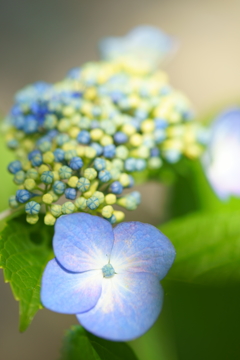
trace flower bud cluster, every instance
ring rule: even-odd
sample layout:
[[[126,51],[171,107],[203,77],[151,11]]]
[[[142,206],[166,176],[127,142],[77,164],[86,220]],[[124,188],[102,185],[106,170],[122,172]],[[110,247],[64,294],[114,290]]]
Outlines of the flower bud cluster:
[[[135,210],[140,202],[140,195],[137,191],[126,195],[124,190],[133,186],[135,173],[150,169],[158,170],[167,163],[176,163],[183,157],[196,158],[202,153],[202,146],[199,140],[199,126],[193,122],[188,102],[184,96],[169,86],[166,74],[161,71],[146,70],[130,67],[125,63],[116,60],[85,64],[82,68],[72,69],[62,82],[54,84],[36,83],[17,93],[15,103],[5,123],[7,145],[16,152],[17,160],[9,164],[9,169],[19,190],[8,200],[12,209],[24,204],[28,222],[33,224],[38,221],[38,215],[41,210],[46,209],[45,224],[52,226],[60,215],[81,211],[86,211],[92,214],[99,214],[113,223],[124,220],[124,212],[113,209],[115,204],[130,210]]]

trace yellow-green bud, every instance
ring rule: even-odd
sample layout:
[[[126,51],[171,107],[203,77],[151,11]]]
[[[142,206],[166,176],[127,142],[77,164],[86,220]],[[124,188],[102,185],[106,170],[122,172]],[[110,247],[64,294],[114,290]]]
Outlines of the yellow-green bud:
[[[46,225],[53,226],[55,224],[56,220],[56,219],[51,213],[47,213],[44,218],[44,222]]]
[[[22,169],[26,171],[30,169],[31,167],[31,162],[29,161],[26,161],[22,162]]]
[[[73,115],[75,112],[75,110],[72,106],[68,105],[70,106],[65,106],[63,109],[63,115],[68,117]]]
[[[83,195],[85,199],[89,199],[93,194],[93,192],[89,190],[89,191],[84,192]]]
[[[54,166],[53,170],[57,172],[59,171],[59,170],[62,166],[62,164],[60,163],[55,163]]]
[[[90,133],[91,139],[94,141],[99,141],[102,137],[104,133],[102,132],[104,131],[98,128],[91,130]]]
[[[58,123],[58,130],[61,132],[65,132],[69,129],[70,125],[71,125],[69,120],[67,119],[63,119],[65,118],[61,119]]]
[[[86,208],[86,199],[84,197],[80,197],[76,199],[75,204],[75,205],[78,209],[83,210]]]
[[[54,179],[54,181],[58,181],[60,178],[58,171],[54,171],[52,172]]]
[[[34,189],[36,185],[36,182],[32,179],[26,179],[24,183],[25,190],[26,189],[30,191]]]
[[[51,192],[50,190],[48,194],[50,194],[53,198],[53,202],[57,201],[59,198],[59,197],[55,192],[51,190]]]
[[[104,206],[102,209],[102,213],[101,211],[102,216],[106,218],[110,218],[112,215],[114,210],[112,206],[110,205],[106,205],[108,206]]]
[[[136,129],[133,125],[129,124],[125,124],[124,126],[123,124],[122,130],[125,134],[129,136],[133,135],[136,131]]]
[[[30,178],[35,180],[37,179],[39,175],[37,170],[33,168],[30,168],[27,172],[27,178]]]
[[[117,200],[117,199],[115,194],[109,194],[105,196],[105,200],[106,204],[111,205],[115,204]]]
[[[53,152],[49,151],[47,151],[47,152],[43,154],[43,162],[46,164],[52,164],[54,161],[54,156]]]
[[[36,213],[36,215],[31,215],[29,214],[26,216],[26,220],[29,224],[33,224],[37,223],[38,219],[39,221],[39,217]]]
[[[97,197],[99,201],[99,204],[102,204],[104,201],[104,193],[99,191],[95,191],[93,194],[93,197]]]
[[[149,119],[145,120],[144,120],[141,125],[141,129],[143,133],[152,133],[154,131],[155,127],[154,121]]]
[[[68,181],[68,185],[73,188],[77,188],[76,187],[78,181],[78,177],[77,176],[74,176],[70,177]]]
[[[142,137],[142,135],[140,134],[136,134],[138,133],[134,134],[130,137],[129,141],[132,146],[137,147],[141,145],[143,140]]]
[[[130,183],[130,179],[128,175],[129,174],[123,173],[122,173],[119,178],[119,182],[124,186],[122,187],[127,187]]]
[[[97,171],[93,168],[89,168],[85,169],[84,173],[84,177],[91,181],[92,180],[96,178],[97,176]]]
[[[48,171],[49,171],[49,167],[46,165],[42,164],[38,169],[38,173],[41,175],[43,172]]]
[[[70,137],[74,139],[76,139],[79,133],[79,128],[77,126],[73,126],[75,127],[70,128],[68,132]]]
[[[125,217],[125,216],[124,212],[120,211],[113,211],[113,215],[116,217],[116,221],[119,222],[123,221]]]
[[[109,135],[104,135],[100,140],[100,144],[103,146],[105,146],[113,144],[113,138]]]
[[[76,148],[77,155],[80,157],[86,156],[85,155],[85,151],[86,147],[82,145],[78,145]]]
[[[71,202],[67,202],[63,204],[62,207],[62,213],[65,214],[69,214],[73,213],[75,209],[75,205]]]
[[[62,206],[57,204],[53,204],[55,205],[52,205],[50,210],[52,215],[55,217],[59,217],[62,213]]]
[[[94,159],[92,158],[96,157],[97,152],[96,151],[95,149],[89,146],[88,146],[86,147],[85,148],[85,157],[90,159]]]
[[[51,204],[53,201],[53,196],[51,194],[47,193],[48,194],[44,194],[42,198],[42,201],[46,204]]]

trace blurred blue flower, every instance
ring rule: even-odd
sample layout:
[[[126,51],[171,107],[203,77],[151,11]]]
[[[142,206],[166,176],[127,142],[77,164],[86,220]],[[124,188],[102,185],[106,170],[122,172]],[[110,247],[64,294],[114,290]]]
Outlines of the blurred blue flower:
[[[208,148],[203,157],[203,164],[208,179],[215,192],[220,198],[225,199],[231,195],[240,196],[240,159],[239,161],[240,153],[240,108],[234,108],[226,111],[219,115],[215,120],[210,131]]]
[[[139,26],[130,31],[125,37],[111,37],[105,38],[99,43],[100,53],[102,58],[110,61],[122,58],[134,59],[143,62],[152,68],[156,68],[166,55],[173,51],[177,46],[177,41],[172,37],[168,35],[159,29],[148,25]]]
[[[50,261],[45,270],[42,281],[41,296],[42,303],[46,308],[60,313],[75,314],[83,327],[96,335],[110,340],[121,341],[131,340],[145,333],[155,322],[161,310],[163,299],[163,292],[159,282],[167,273],[174,260],[175,251],[169,240],[158,230],[150,225],[137,222],[121,223],[113,229],[109,222],[101,218],[84,213],[76,213],[60,217],[56,223],[53,245],[56,258]]]

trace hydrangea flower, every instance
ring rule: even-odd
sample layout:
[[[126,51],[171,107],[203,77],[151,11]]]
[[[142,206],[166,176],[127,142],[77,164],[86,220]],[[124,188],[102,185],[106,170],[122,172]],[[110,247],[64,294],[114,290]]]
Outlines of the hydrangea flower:
[[[209,181],[214,190],[220,198],[225,199],[231,195],[240,196],[240,163],[239,159],[240,153],[240,108],[234,108],[226,111],[219,115],[215,120],[210,131],[210,136],[208,148],[203,158],[203,162],[206,174]]]
[[[139,26],[130,31],[125,37],[109,37],[102,40],[99,45],[102,58],[108,60],[114,60],[123,58],[127,58],[143,62],[152,68],[156,68],[166,55],[177,47],[177,41],[172,37],[168,35],[159,29],[148,25],[143,26]]]
[[[53,246],[56,258],[49,262],[44,272],[42,280],[41,299],[44,306],[49,309],[60,313],[75,314],[82,326],[96,335],[110,340],[121,341],[131,340],[145,333],[155,322],[161,310],[163,299],[163,291],[159,282],[167,273],[174,260],[175,251],[171,243],[161,232],[151,225],[136,222],[122,223],[113,228],[109,222],[101,218],[84,213],[76,213],[60,217],[56,222]]]

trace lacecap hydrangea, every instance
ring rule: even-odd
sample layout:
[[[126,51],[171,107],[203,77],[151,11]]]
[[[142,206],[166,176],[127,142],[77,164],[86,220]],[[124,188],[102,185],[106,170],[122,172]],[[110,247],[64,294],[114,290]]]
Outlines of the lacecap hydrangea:
[[[76,212],[85,212],[102,216],[113,224],[124,220],[124,212],[116,209],[115,204],[129,210],[135,210],[141,201],[141,195],[135,191],[130,192],[125,190],[133,187],[137,173],[149,170],[158,170],[168,164],[176,164],[182,157],[198,158],[203,150],[199,135],[200,127],[192,118],[192,110],[186,97],[169,85],[167,74],[157,67],[163,58],[175,45],[175,40],[155,28],[148,26],[143,26],[135,29],[123,38],[107,38],[100,43],[101,61],[85,63],[82,67],[72,69],[62,81],[54,84],[39,82],[28,86],[16,94],[15,102],[5,121],[6,140],[8,147],[16,153],[16,160],[10,163],[8,169],[13,175],[13,180],[18,187],[16,194],[10,197],[9,202],[11,208],[25,207],[28,222],[34,224],[39,220],[39,212],[45,212],[44,223],[52,226],[59,216]]]
[[[204,169],[207,177],[213,189],[220,199],[226,200],[231,196],[240,197],[240,163],[239,159],[240,153],[240,107],[233,107],[225,110],[215,118],[209,130],[209,139],[207,148],[202,159]]]
[[[157,229],[151,225],[138,222],[119,223],[114,229],[105,219],[83,213],[61,216],[56,223],[53,244],[55,258],[49,261],[43,275],[41,290],[41,300],[44,306],[50,310],[68,314],[75,314],[83,327],[96,335],[110,340],[119,341],[131,340],[144,334],[155,322],[161,310],[163,301],[163,292],[159,281],[165,277],[175,258],[175,251],[170,241]]]

